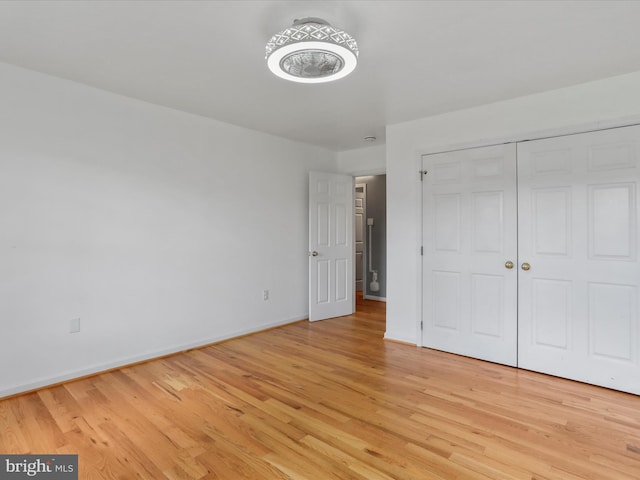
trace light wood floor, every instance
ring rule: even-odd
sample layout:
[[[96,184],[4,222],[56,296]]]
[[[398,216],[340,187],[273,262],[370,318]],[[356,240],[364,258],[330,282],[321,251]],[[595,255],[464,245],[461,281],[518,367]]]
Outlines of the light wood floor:
[[[640,478],[640,397],[384,340],[385,303],[360,300],[357,315],[315,323],[301,322],[239,339],[0,401],[0,453],[78,453],[81,479],[348,479],[436,479],[619,480]]]

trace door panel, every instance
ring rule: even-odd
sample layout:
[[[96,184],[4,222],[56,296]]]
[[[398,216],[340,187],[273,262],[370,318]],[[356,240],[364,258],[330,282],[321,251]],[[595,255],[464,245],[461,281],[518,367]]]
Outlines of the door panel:
[[[589,242],[589,258],[594,259],[627,260],[633,262],[636,258],[636,221],[637,215],[634,201],[636,197],[635,184],[631,183],[621,183],[617,184],[589,185],[587,192],[588,196],[589,228],[588,238]]]
[[[423,268],[424,307],[423,318],[423,345],[429,347],[509,365],[517,365],[517,270],[505,268],[505,261],[516,262],[516,195],[515,144],[423,156],[423,169],[427,171],[423,181],[424,245]]]
[[[637,258],[640,127],[622,128],[527,142],[518,145],[518,217],[520,266],[524,261],[532,266],[529,271],[519,270],[519,367],[635,393],[640,393],[640,379],[638,295],[640,280],[640,266]]]
[[[503,249],[503,238],[502,217],[504,201],[503,198],[503,192],[475,192],[471,194],[472,211],[472,251],[475,253],[501,253]]]
[[[479,335],[485,335],[499,339],[503,331],[503,319],[502,306],[504,302],[504,277],[499,275],[475,274],[471,274],[471,311],[472,333]]]
[[[309,319],[313,321],[350,314],[354,312],[355,305],[353,267],[354,248],[353,235],[354,227],[353,190],[353,177],[345,175],[326,173],[310,172],[309,195]]]
[[[532,225],[533,247],[537,255],[547,255],[561,257],[570,257],[572,244],[571,217],[571,187],[566,187],[554,188],[539,188],[532,191]]]

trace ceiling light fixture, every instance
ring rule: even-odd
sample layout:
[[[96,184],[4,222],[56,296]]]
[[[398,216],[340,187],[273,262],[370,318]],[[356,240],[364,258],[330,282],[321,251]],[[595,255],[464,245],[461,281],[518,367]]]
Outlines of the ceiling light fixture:
[[[295,20],[292,26],[274,35],[266,45],[266,58],[269,69],[276,75],[287,80],[304,83],[319,83],[332,81],[346,76],[355,69],[359,52],[356,41],[352,36],[340,29],[333,27],[326,21],[318,18],[309,17],[303,19]]]

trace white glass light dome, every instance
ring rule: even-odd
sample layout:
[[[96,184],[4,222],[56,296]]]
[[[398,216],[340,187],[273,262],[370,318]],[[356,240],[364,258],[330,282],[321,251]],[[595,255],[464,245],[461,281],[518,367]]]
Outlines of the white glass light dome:
[[[319,83],[332,81],[344,77],[352,72],[357,65],[358,49],[355,39],[349,34],[330,25],[324,20],[317,18],[306,18],[295,21],[293,25],[273,36],[266,46],[266,58],[269,69],[279,77],[292,81],[304,83]]]

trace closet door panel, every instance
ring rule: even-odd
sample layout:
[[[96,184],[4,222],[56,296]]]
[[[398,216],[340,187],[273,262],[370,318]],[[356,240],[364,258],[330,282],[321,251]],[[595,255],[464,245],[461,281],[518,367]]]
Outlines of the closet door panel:
[[[423,346],[514,366],[517,360],[517,270],[504,267],[507,261],[516,262],[516,224],[515,145],[511,144],[423,156],[423,168],[428,172],[423,179],[423,240],[424,244],[423,267]]]
[[[638,231],[640,127],[621,128],[520,143],[517,148],[518,164],[519,331],[518,338],[518,363],[519,367],[635,393],[640,393],[640,320],[638,314],[638,292],[640,284],[640,267],[637,256]],[[530,270],[520,268],[526,263]]]

